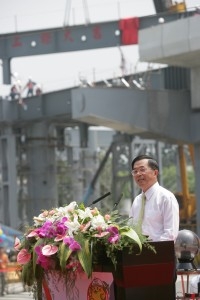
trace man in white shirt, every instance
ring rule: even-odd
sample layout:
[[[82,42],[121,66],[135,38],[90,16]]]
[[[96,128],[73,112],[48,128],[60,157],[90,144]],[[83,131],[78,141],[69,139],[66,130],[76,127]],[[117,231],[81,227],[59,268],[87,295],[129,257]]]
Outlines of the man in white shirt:
[[[142,229],[142,233],[147,236],[153,241],[166,241],[171,240],[175,241],[177,237],[179,229],[179,206],[176,198],[173,193],[159,185],[158,180],[159,168],[158,164],[155,159],[147,155],[140,155],[132,160],[132,174],[134,179],[136,183],[141,189],[142,193],[137,196],[134,200],[131,208],[129,216],[133,218],[133,222],[137,223],[141,221]],[[140,220],[141,215],[142,203],[142,196],[146,198],[142,220]]]
[[[150,240],[154,242],[163,241],[169,241],[171,240],[175,242],[179,231],[179,205],[173,193],[159,185],[158,181],[159,167],[157,161],[149,155],[140,155],[133,159],[131,166],[133,171],[131,172],[136,183],[140,188],[142,192],[134,199],[129,216],[133,218],[133,222],[140,225],[143,234],[149,237]],[[174,277],[173,298],[176,299],[176,285],[175,283],[177,278],[176,271],[176,257],[174,257],[175,261],[174,268]],[[144,205],[141,204],[145,198]]]

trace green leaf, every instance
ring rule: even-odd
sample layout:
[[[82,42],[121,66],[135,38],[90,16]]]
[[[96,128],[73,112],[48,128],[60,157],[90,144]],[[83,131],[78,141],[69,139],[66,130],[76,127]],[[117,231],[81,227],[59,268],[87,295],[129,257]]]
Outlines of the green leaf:
[[[140,253],[142,249],[142,244],[137,233],[131,228],[130,228],[126,231],[120,232],[120,234],[128,237],[136,242],[140,249]]]
[[[32,261],[33,263],[33,269],[34,277],[36,274],[36,265],[37,255],[35,251],[35,247],[36,247],[44,243],[44,240],[43,239],[39,239],[35,244],[34,246],[32,255],[33,255]]]
[[[60,261],[60,265],[62,270],[65,270],[66,268],[66,263],[72,252],[72,250],[67,247],[64,243],[62,243],[59,248],[60,252],[60,258],[59,256]]]
[[[76,241],[81,245],[81,250],[78,250],[77,253],[79,261],[83,269],[89,278],[91,276],[92,272],[92,256],[90,251],[90,247],[89,240],[82,238],[79,236],[80,237],[76,237]]]
[[[33,266],[30,260],[27,264],[23,265],[22,274],[21,272],[22,281],[29,286],[33,285],[34,281],[33,270]]]

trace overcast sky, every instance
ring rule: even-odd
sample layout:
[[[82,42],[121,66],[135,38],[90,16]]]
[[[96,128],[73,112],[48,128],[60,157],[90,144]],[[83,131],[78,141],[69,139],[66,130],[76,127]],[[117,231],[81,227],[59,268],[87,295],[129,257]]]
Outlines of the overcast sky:
[[[83,24],[88,21],[92,23],[131,17],[150,15],[155,13],[155,9],[152,0],[56,0],[0,0],[0,33],[17,32],[38,29],[60,27],[67,24],[72,25]],[[51,91],[69,87],[79,83],[79,76],[85,76],[90,82],[94,79],[101,80],[105,78],[113,77],[120,74],[120,53],[118,48],[105,48],[105,49],[71,52],[59,54],[48,55],[28,57],[13,59],[11,63],[12,73],[18,73],[20,80],[24,85],[30,75],[36,82],[41,83],[44,91]],[[126,60],[127,71],[137,71],[137,69],[145,68],[147,64],[143,64],[139,61],[138,46],[124,46],[122,50]],[[200,0],[187,0],[186,4],[188,8],[200,5]],[[2,67],[0,66],[1,70],[0,75],[0,86],[2,83]],[[71,1],[71,7],[68,5]]]

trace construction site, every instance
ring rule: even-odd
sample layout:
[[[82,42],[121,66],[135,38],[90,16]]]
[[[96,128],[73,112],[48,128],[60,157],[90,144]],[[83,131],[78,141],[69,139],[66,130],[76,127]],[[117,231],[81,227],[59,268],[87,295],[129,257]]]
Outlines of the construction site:
[[[188,11],[184,2],[162,1],[154,1],[155,15],[84,25],[71,26],[5,34],[0,34],[0,58],[2,62],[3,78],[4,84],[11,86],[13,79],[11,64],[12,58],[111,47],[122,47],[138,43],[140,60],[150,64],[159,63],[164,67],[150,68],[144,72],[125,74],[104,80],[89,82],[83,77],[75,87],[14,99],[2,96],[0,100],[0,222],[18,230],[23,230],[24,226],[31,223],[33,216],[38,215],[41,210],[63,205],[72,201],[83,202],[87,207],[96,199],[109,192],[109,196],[97,204],[104,210],[110,210],[117,204],[120,214],[127,215],[134,197],[139,192],[133,181],[131,174],[131,162],[134,157],[142,153],[151,154],[157,158],[160,166],[160,182],[165,184],[164,171],[172,165],[176,170],[171,185],[179,203],[180,211],[180,228],[188,228],[200,235],[200,211],[199,207],[200,187],[198,180],[200,173],[200,95],[199,80],[200,45],[198,28],[200,24],[200,19],[195,8]],[[189,181],[188,172],[193,176],[193,188]],[[156,42],[151,40],[152,35],[156,37]]]

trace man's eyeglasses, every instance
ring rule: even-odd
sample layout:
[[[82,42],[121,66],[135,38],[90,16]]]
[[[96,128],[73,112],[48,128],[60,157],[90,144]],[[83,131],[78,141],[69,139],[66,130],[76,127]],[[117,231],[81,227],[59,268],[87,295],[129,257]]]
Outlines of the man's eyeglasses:
[[[144,174],[150,169],[148,168],[140,167],[142,168],[132,170],[131,172],[132,176],[137,176],[139,174]]]

